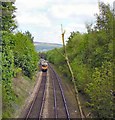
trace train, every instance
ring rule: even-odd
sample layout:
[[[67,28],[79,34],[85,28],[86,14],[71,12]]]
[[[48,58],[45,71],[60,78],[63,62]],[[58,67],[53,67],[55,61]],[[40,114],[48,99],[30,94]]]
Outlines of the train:
[[[48,61],[47,61],[44,59],[40,59],[40,63],[38,64],[40,64],[40,68],[42,72],[47,72],[48,66]]]

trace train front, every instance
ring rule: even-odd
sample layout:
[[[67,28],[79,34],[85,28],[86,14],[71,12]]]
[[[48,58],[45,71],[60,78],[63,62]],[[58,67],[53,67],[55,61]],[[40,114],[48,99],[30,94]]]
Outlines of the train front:
[[[48,63],[46,62],[44,62],[41,67],[42,72],[46,72],[48,68]]]

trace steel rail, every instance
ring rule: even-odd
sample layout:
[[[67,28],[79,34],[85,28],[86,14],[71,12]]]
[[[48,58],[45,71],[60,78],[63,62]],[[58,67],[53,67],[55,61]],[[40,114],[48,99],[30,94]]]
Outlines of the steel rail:
[[[34,105],[37,98],[37,95],[34,97],[34,99],[31,105],[30,106],[29,110],[26,116],[25,115],[25,120],[27,120],[28,119]],[[37,94],[39,93],[40,88],[39,86],[39,90],[38,88]],[[40,83],[41,86],[42,82],[42,80]]]
[[[54,110],[55,118],[58,118],[57,109],[57,102],[56,98],[57,100],[56,94],[56,90],[54,80],[53,76],[51,74],[52,79],[53,89],[54,103]]]
[[[51,66],[50,63],[49,65],[52,70],[58,81],[59,86],[61,93],[64,105],[65,110],[67,117],[68,120],[70,120],[70,116],[69,111],[68,109],[66,100],[64,94],[61,83],[61,79],[60,78],[55,71]]]
[[[39,94],[40,88],[42,86],[42,82],[43,82],[43,75],[42,75],[42,79],[40,83],[40,85],[38,89],[35,97],[31,105],[30,105],[29,111],[27,113],[25,117],[25,120],[28,120],[29,119],[29,117],[32,111],[32,109],[34,106],[36,101],[36,102],[38,93]],[[45,87],[43,89],[42,101],[41,101],[40,112],[38,111],[39,112],[38,119],[40,116],[42,110],[41,109],[43,109],[42,105],[43,106],[43,102],[45,100],[45,97],[44,96],[45,96],[46,81],[45,81]],[[42,73],[43,74],[43,73]]]
[[[67,117],[68,120],[70,120],[70,116],[69,111],[68,109],[66,100],[64,94],[61,83],[60,84],[60,79],[58,75],[55,73],[56,76],[59,84],[62,96],[64,104]],[[54,70],[54,72],[55,72],[55,71]]]
[[[38,115],[39,120],[42,118],[42,114],[45,102],[46,92],[45,93],[46,87],[46,83],[45,81],[45,86],[44,86],[42,99],[41,107],[39,117]],[[46,75],[44,79],[48,79],[46,77]],[[47,76],[47,73],[46,74]]]

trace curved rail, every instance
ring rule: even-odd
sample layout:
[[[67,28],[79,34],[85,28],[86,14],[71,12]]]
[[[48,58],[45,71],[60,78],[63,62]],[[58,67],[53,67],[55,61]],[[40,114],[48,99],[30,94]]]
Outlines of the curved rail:
[[[56,78],[58,82],[61,93],[63,101],[66,114],[68,120],[70,120],[70,116],[69,111],[68,109],[66,100],[64,94],[61,83],[61,79],[60,78],[51,66],[49,63],[49,66],[53,72],[56,77]],[[54,109],[56,113],[55,112],[56,118],[58,117],[57,114],[57,104],[56,106],[57,103],[56,98],[55,87],[54,82],[54,78],[53,81],[54,93],[53,91],[54,95]]]

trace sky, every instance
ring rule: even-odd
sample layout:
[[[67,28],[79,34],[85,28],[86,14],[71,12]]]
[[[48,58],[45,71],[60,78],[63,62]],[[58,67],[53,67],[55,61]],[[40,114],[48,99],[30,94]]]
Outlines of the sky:
[[[76,31],[74,32],[78,31],[82,33],[86,32],[86,27],[84,26],[88,23],[94,23],[96,20],[95,14],[99,12],[98,7],[98,0],[16,0],[15,4],[17,9],[15,15],[16,13],[16,19],[18,26],[18,30],[23,32],[28,31],[31,33],[34,38],[34,41],[39,42],[58,43],[62,44],[61,35],[61,23],[63,27],[63,30],[65,30],[65,41],[67,41],[69,36],[71,32]],[[100,0],[103,1],[105,3],[109,3],[112,7],[113,1],[114,0]]]

